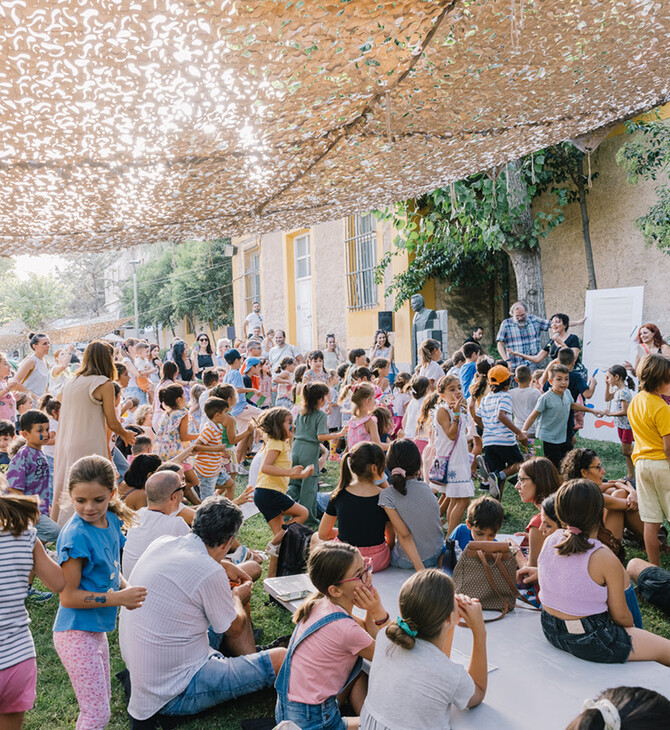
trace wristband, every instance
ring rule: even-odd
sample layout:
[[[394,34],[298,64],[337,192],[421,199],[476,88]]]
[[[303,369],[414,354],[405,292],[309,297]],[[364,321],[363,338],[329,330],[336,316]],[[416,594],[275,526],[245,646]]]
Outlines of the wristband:
[[[377,621],[377,620],[374,621],[375,625],[379,627],[386,623],[388,621],[389,621],[390,616],[388,612],[387,612],[386,616],[381,620]]]

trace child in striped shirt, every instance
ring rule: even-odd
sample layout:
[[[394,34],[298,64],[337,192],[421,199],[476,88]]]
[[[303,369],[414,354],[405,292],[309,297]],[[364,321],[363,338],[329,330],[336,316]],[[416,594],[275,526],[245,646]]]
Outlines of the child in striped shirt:
[[[224,483],[219,484],[219,475],[225,465],[232,463],[232,457],[227,448],[235,445],[254,430],[251,423],[247,430],[238,436],[236,432],[235,420],[229,413],[231,402],[237,402],[237,394],[232,386],[226,386],[230,391],[227,398],[210,397],[205,401],[204,408],[206,419],[194,446],[195,458],[194,467],[199,479],[199,489],[201,501],[214,494],[215,490],[233,500],[235,484],[234,479],[229,472]]]

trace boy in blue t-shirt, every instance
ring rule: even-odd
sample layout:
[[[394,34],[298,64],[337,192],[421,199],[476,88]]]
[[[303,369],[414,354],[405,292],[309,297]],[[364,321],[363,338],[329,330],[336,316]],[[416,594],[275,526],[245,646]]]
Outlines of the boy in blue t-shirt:
[[[494,541],[502,525],[504,517],[504,510],[499,502],[486,496],[472,501],[469,505],[466,514],[466,521],[458,526],[449,537],[455,540],[462,552],[472,540],[479,541]]]
[[[465,358],[465,363],[460,369],[458,374],[461,381],[462,391],[465,398],[470,397],[470,386],[476,372],[477,359],[481,354],[481,349],[479,345],[473,342],[469,342],[464,344],[461,350]]]
[[[224,358],[230,369],[225,374],[222,382],[230,384],[234,387],[238,395],[238,401],[229,413],[236,419],[237,434],[241,434],[247,431],[252,418],[260,416],[262,411],[246,401],[246,393],[262,395],[258,390],[246,386],[240,370],[242,365],[242,355],[238,350],[233,348],[224,354]],[[242,440],[238,442],[236,452],[238,467],[238,473],[245,475],[249,472],[241,466],[244,462],[248,451],[253,444],[254,430],[248,432]]]
[[[599,416],[603,415],[603,411],[597,411],[580,404],[576,404],[569,390],[570,372],[568,368],[558,363],[552,363],[548,369],[548,378],[552,388],[540,396],[534,409],[528,417],[523,427],[523,432],[525,436],[536,419],[540,418],[536,431],[537,438],[543,441],[544,456],[549,458],[559,471],[563,457],[572,449],[572,433],[568,434],[568,424],[571,411],[579,411]]]
[[[523,459],[516,439],[526,445],[528,437],[513,423],[513,408],[511,395],[509,391],[512,378],[510,371],[503,365],[497,365],[490,369],[487,376],[491,391],[483,398],[476,411],[475,421],[479,427],[483,429],[482,440],[484,454],[477,457],[478,470],[482,480],[481,488],[489,490],[490,495],[496,499],[501,499],[505,480],[517,472]]]

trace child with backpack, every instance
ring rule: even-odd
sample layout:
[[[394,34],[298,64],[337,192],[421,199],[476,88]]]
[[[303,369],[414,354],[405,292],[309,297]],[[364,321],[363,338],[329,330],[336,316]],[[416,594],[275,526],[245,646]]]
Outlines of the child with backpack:
[[[316,547],[308,559],[308,575],[317,591],[307,598],[294,616],[295,628],[275,684],[277,692],[276,722],[291,721],[303,730],[342,730],[348,723],[340,714],[338,699],[346,693],[354,712],[360,713],[365,698],[366,680],[360,675],[363,659],[371,660],[374,653],[375,638],[382,627],[387,625],[390,618],[372,584],[370,566],[357,549],[345,543],[331,542]],[[354,607],[365,610],[365,619],[359,619],[352,615]]]

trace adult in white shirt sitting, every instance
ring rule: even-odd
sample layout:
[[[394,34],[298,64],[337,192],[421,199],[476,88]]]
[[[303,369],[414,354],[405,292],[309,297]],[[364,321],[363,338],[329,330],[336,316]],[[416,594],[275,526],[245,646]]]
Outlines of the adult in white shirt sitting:
[[[240,570],[223,560],[242,523],[242,511],[224,496],[210,496],[200,505],[193,521],[191,534],[181,537],[160,537],[151,544],[139,559],[132,573],[134,580],[142,580],[147,590],[147,599],[140,611],[121,610],[119,640],[122,657],[130,674],[131,694],[128,711],[135,720],[147,720],[157,714],[172,716],[191,716],[218,704],[273,685],[286,651],[280,648],[256,653],[252,627],[244,606],[251,594],[252,583],[249,579],[231,588],[231,582],[239,580]],[[223,639],[228,657],[218,651]]]
[[[127,579],[141,556],[156,538],[163,536],[181,537],[190,533],[190,527],[178,514],[182,506],[185,484],[181,483],[177,473],[170,471],[163,471],[152,474],[146,481],[145,488],[147,506],[138,510],[135,523],[128,531],[122,558],[122,573]]]

